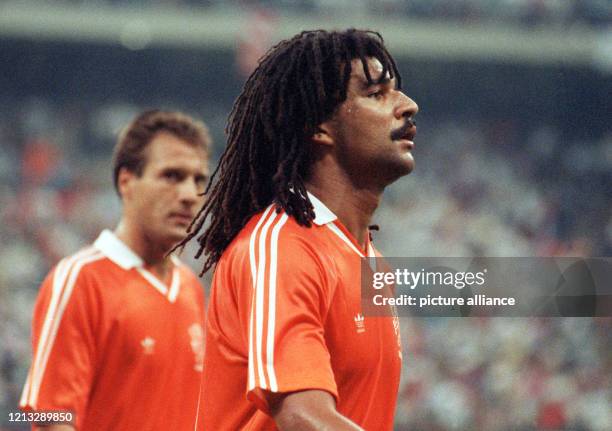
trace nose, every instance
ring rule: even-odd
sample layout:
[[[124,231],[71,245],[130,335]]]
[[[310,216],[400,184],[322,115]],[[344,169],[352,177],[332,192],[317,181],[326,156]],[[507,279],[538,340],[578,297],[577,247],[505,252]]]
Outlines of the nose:
[[[399,96],[397,105],[394,113],[397,119],[401,119],[403,117],[411,118],[417,114],[419,110],[419,108],[415,101],[402,92],[398,90]]]
[[[195,180],[196,179],[188,178],[180,183],[179,188],[179,198],[182,203],[188,206],[191,206],[197,203],[199,196],[199,192],[197,184]]]

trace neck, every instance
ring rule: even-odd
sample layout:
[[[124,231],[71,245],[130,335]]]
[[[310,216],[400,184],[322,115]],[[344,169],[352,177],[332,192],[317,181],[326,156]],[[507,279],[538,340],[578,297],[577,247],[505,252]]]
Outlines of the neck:
[[[169,257],[165,256],[168,250],[159,243],[146,236],[139,228],[123,216],[114,232],[117,237],[123,242],[136,254],[143,260],[146,268],[150,270],[163,280],[166,276],[171,264]]]
[[[306,183],[307,189],[323,202],[337,216],[340,221],[357,240],[361,247],[365,250],[368,231],[368,227],[371,223],[373,214],[380,202],[383,190],[374,188],[370,189],[355,186],[351,181],[338,175],[320,174],[313,173]]]

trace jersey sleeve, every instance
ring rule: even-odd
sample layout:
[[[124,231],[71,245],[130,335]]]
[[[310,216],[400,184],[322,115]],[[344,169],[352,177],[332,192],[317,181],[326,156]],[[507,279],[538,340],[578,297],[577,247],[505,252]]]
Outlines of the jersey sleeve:
[[[249,332],[248,391],[246,397],[264,412],[269,412],[267,397],[271,393],[284,393],[312,389],[325,390],[337,398],[337,389],[325,340],[325,321],[336,283],[334,270],[324,263],[324,257],[308,243],[304,237],[292,233],[276,232],[272,228],[272,233],[263,248],[259,248],[252,276],[255,280],[251,305]]]
[[[46,278],[41,286],[34,309],[32,325],[32,342],[33,354],[32,363],[20,402],[20,409],[33,411],[50,410],[71,411],[78,424],[83,417],[94,376],[95,338],[95,323],[99,314],[96,296],[92,288],[92,282],[82,267],[88,260],[64,259]]]

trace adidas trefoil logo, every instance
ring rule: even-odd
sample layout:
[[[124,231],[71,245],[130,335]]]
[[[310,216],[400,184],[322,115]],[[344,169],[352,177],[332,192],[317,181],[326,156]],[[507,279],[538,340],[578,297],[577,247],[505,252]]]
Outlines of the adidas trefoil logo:
[[[143,349],[143,353],[149,355],[153,354],[154,351],[155,341],[152,337],[147,336],[140,343]]]
[[[354,317],[354,319],[357,333],[361,333],[365,332],[365,321],[364,316],[359,313]]]

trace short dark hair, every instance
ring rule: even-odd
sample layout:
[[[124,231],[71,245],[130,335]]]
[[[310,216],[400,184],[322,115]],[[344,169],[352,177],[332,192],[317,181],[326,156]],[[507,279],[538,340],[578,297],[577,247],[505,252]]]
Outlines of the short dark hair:
[[[149,110],[140,114],[135,118],[121,131],[113,152],[113,182],[116,190],[119,195],[118,182],[119,172],[123,168],[140,176],[146,165],[146,150],[149,144],[158,133],[168,133],[194,146],[202,149],[208,154],[211,140],[208,130],[205,124],[181,112],[173,111]]]
[[[313,206],[308,197],[304,182],[308,177],[312,156],[308,142],[320,124],[330,119],[347,97],[347,89],[352,69],[351,60],[360,59],[368,84],[376,83],[369,71],[368,58],[377,58],[384,67],[378,81],[388,76],[396,79],[397,86],[401,89],[401,76],[379,33],[366,30],[349,29],[344,31],[329,31],[321,30],[305,31],[274,46],[260,60],[258,66],[248,79],[234,105],[227,124],[228,144],[206,190],[211,195],[190,227],[188,235],[178,246],[182,245],[198,234],[210,216],[210,226],[197,238],[200,245],[196,258],[205,251],[208,256],[202,274],[216,263],[227,246],[252,216],[274,202],[301,225],[310,226],[314,216]],[[219,178],[212,188],[213,180],[218,172]]]

